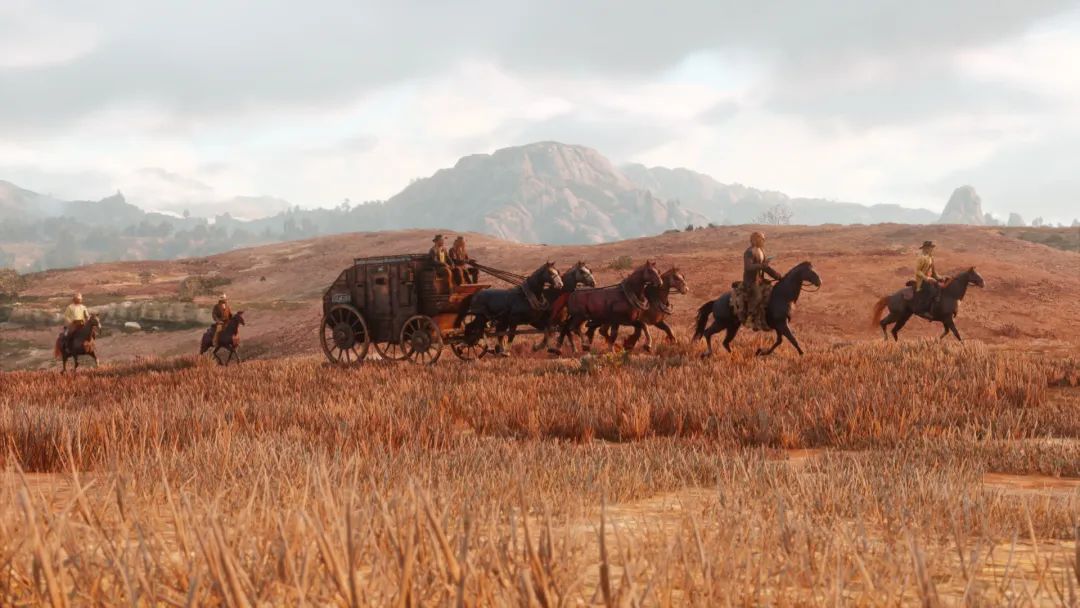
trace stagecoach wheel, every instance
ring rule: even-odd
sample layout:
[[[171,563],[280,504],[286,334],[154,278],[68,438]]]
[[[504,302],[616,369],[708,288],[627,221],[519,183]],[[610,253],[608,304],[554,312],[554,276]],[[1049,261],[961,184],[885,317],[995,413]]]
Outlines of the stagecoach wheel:
[[[343,365],[361,362],[366,355],[370,344],[370,335],[364,318],[356,308],[346,305],[335,305],[323,319],[320,335],[321,342],[324,352],[331,363]]]
[[[375,343],[374,346],[377,353],[385,360],[398,361],[405,360],[408,356],[408,351],[407,346],[399,342],[387,342],[385,343]]]
[[[414,362],[424,364],[434,364],[440,357],[443,347],[443,342],[440,329],[434,321],[429,317],[417,314],[406,321],[402,329],[400,343],[406,349],[406,357]]]
[[[466,361],[471,361],[483,358],[489,351],[485,332],[486,328],[482,328],[474,335],[469,335],[468,329],[475,319],[475,315],[470,314],[465,316],[461,325],[464,330],[463,335],[450,344],[455,355],[460,359]]]

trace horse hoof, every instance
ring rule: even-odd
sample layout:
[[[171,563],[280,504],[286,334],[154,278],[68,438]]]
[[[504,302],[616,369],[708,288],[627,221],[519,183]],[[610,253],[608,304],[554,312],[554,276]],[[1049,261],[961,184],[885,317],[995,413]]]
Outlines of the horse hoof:
[[[547,351],[549,355],[555,356],[559,356],[562,352],[558,349],[554,348],[548,348]]]

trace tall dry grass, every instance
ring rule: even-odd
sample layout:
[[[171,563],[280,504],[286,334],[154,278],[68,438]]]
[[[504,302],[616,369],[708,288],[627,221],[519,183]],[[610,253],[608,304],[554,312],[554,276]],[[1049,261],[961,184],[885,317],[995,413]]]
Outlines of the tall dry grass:
[[[760,605],[1047,602],[1060,605],[1075,601],[1079,574],[1074,547],[1080,495],[1028,496],[986,490],[979,480],[986,471],[1079,475],[1080,443],[1056,438],[1077,438],[1076,362],[990,352],[981,347],[914,344],[850,346],[801,358],[697,360],[678,349],[656,358],[603,357],[581,361],[500,361],[426,368],[383,365],[341,370],[305,358],[219,369],[192,362],[145,362],[66,377],[36,373],[0,375],[0,431],[7,473],[0,487],[0,604],[109,605]],[[781,447],[835,447],[801,465],[784,462]]]

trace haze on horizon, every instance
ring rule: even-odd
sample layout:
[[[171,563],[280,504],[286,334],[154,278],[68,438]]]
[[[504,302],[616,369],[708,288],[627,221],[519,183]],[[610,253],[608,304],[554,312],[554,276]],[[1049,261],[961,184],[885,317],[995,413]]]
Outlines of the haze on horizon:
[[[941,209],[955,186],[971,184],[981,193],[985,210],[1004,218],[1010,211],[1066,222],[1075,217],[1080,191],[1080,34],[1080,2],[875,1],[737,2],[601,2],[469,0],[455,3],[318,1],[299,5],[286,1],[144,2],[113,0],[87,4],[42,0],[6,0],[0,11],[0,179],[66,199],[99,198],[119,189],[139,206],[172,211],[242,195],[271,195],[307,207],[388,198],[414,179],[451,165],[461,156],[544,139],[591,146],[616,161],[688,167],[719,179],[796,195]]]

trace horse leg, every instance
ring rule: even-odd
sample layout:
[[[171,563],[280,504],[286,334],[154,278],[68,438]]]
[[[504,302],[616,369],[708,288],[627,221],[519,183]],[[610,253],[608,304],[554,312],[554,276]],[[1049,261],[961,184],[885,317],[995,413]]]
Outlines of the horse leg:
[[[223,365],[223,364],[218,354],[218,352],[220,348],[220,346],[216,347],[213,348],[212,355],[215,360],[216,360],[219,365]]]
[[[671,343],[677,343],[677,340],[672,329],[664,320],[657,322],[655,326],[662,330],[667,336],[667,340]],[[647,327],[645,331],[648,331]]]
[[[76,373],[79,366],[79,359],[78,355],[74,355],[73,359],[74,361],[73,374],[75,371]]]
[[[644,331],[644,324],[639,321],[633,324],[634,331],[624,342],[624,349],[628,351],[632,351],[641,337]],[[646,345],[646,351],[649,350],[648,345]]]
[[[765,356],[769,355],[782,343],[783,337],[780,329],[776,329],[776,338],[774,343],[770,347],[766,349],[758,348],[756,352],[757,356]]]
[[[898,341],[898,335],[899,331],[903,328],[911,317],[913,313],[905,313],[897,320],[891,331],[895,341],[899,342]]]
[[[62,367],[62,374],[66,373],[66,369],[68,358],[65,354],[62,357],[63,366]]]
[[[945,333],[941,337],[943,338],[951,331],[958,341],[963,341],[959,333],[954,320],[952,317],[947,317],[943,322],[946,329]]]
[[[783,335],[795,348],[801,357],[804,353],[789,326],[785,323],[781,326],[780,330]]]
[[[727,325],[724,341],[722,341],[722,345],[729,354],[733,351],[730,346],[740,329],[741,325],[737,322]]]
[[[880,327],[883,335],[883,339],[887,342],[888,338],[888,333],[887,329],[890,324],[897,322],[898,318],[895,312],[890,311],[888,315],[879,322]]]
[[[619,331],[619,324],[613,324],[609,326],[609,332],[607,336],[607,344],[609,352],[614,352],[617,339]]]

